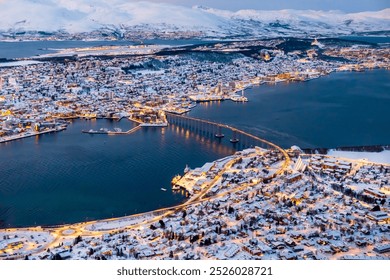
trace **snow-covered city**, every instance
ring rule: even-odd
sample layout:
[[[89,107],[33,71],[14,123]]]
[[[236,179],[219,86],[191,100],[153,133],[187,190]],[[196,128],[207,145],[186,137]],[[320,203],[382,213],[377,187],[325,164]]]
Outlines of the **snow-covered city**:
[[[298,147],[293,147],[284,154],[277,149],[267,150],[256,147],[244,150],[233,155],[191,170],[173,181],[173,187],[179,191],[186,191],[190,197],[183,205],[132,216],[50,228],[5,229],[1,231],[1,259],[143,259],[259,259],[388,259],[390,248],[389,228],[390,163],[379,164],[365,160],[353,160],[333,156],[304,154]]]
[[[375,143],[375,133],[369,133],[360,147],[313,147],[311,142],[298,133],[292,136],[279,127],[278,136],[310,143],[305,147],[281,143],[267,138],[268,131],[261,124],[250,130],[232,123],[190,115],[197,107],[222,102],[243,107],[252,101],[247,90],[271,86],[310,83],[335,74],[380,71],[384,77],[390,69],[390,47],[388,39],[390,27],[389,8],[368,12],[355,12],[300,10],[263,11],[249,10],[230,11],[197,5],[191,8],[162,3],[116,1],[111,5],[99,0],[93,5],[83,1],[37,1],[17,0],[18,8],[9,1],[0,1],[0,111],[0,150],[9,149],[12,157],[21,144],[31,145],[42,154],[54,143],[40,143],[41,137],[51,137],[59,142],[75,121],[111,120],[115,128],[95,127],[77,131],[87,141],[93,137],[98,144],[93,152],[105,151],[103,147],[109,145],[108,137],[135,137],[138,132],[153,129],[164,137],[168,127],[216,151],[212,160],[204,160],[200,166],[183,165],[180,172],[169,174],[170,186],[160,185],[157,194],[169,194],[173,198],[162,207],[146,212],[129,210],[126,215],[114,215],[116,205],[105,205],[104,195],[96,196],[101,206],[110,209],[100,216],[89,209],[80,215],[85,220],[39,224],[34,219],[19,221],[13,208],[24,207],[20,204],[8,205],[1,199],[13,191],[12,181],[19,176],[23,179],[15,193],[31,184],[18,170],[6,169],[6,159],[0,167],[0,217],[0,260],[355,260],[390,260],[390,138]],[[135,168],[143,163],[135,160],[130,168],[104,174],[110,183],[100,183],[114,192],[117,182],[148,192],[142,181],[131,182]],[[150,160],[145,167],[153,178],[156,169],[171,170],[162,162]],[[32,54],[24,55],[25,47],[20,47],[18,55],[11,54],[9,44],[31,43]],[[101,160],[116,168],[135,158],[130,156],[118,163],[104,155]],[[325,136],[327,130],[326,117],[333,114],[332,108],[325,117],[316,119]],[[85,169],[89,172],[101,161],[86,157]],[[69,143],[64,154],[73,149],[83,158],[85,150]],[[363,118],[371,118],[369,111],[354,113],[356,124]],[[217,150],[227,132],[232,134],[224,151]],[[48,163],[42,160],[38,177],[49,172]],[[57,42],[61,48],[41,47],[38,42]],[[347,132],[352,123],[336,116]],[[161,141],[160,152],[177,142]],[[333,101],[320,103],[333,108],[345,107]],[[129,128],[118,127],[122,120],[133,125]],[[46,203],[51,197],[36,211],[49,212]],[[51,15],[44,23],[38,19],[46,13]],[[148,145],[149,138],[142,138],[138,145]],[[59,174],[73,171],[64,167],[57,170]],[[378,96],[374,90],[374,98],[388,100],[388,96]],[[240,118],[236,106],[231,118]],[[388,88],[388,79],[377,87]],[[82,204],[86,197],[73,197]],[[30,163],[23,163],[20,168],[29,169]],[[56,193],[57,199],[70,190]],[[358,100],[360,87],[355,85]],[[180,159],[180,146],[175,152]],[[319,104],[309,100],[314,108]],[[281,109],[281,116],[289,115]],[[36,142],[27,142],[32,136]],[[83,180],[85,186],[93,183]],[[305,126],[302,122],[292,126]],[[372,125],[379,120],[372,118]],[[128,150],[136,148],[129,144]]]
[[[38,57],[33,60],[22,60],[19,64],[0,63],[0,98],[1,112],[0,143],[48,132],[61,131],[67,127],[67,119],[80,118],[90,119],[99,118],[111,118],[119,120],[124,117],[135,120],[145,125],[166,125],[164,112],[171,112],[181,114],[188,112],[199,102],[222,100],[231,100],[235,102],[246,102],[245,89],[252,86],[270,83],[311,80],[336,71],[359,71],[390,67],[390,54],[387,45],[373,45],[324,39],[322,42],[315,39],[272,39],[264,40],[214,43],[197,46],[175,46],[104,47],[84,49],[72,49]]]

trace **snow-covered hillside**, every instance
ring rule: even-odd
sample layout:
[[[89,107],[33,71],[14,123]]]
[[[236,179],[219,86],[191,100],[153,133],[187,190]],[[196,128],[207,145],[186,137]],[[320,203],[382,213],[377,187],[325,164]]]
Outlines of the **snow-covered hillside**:
[[[241,10],[236,12],[224,11],[213,9],[199,7],[204,11],[217,16],[227,19],[240,30],[245,30],[253,35],[273,35],[277,36],[282,35],[312,35],[321,36],[343,34],[349,34],[362,32],[383,31],[390,31],[390,9],[386,9],[378,12],[364,12],[351,14],[347,14],[339,11],[327,11],[301,10],[260,11],[254,10]]]
[[[0,31],[4,34],[14,34],[33,31],[78,33],[100,30],[110,30],[118,35],[128,32],[135,27],[156,32],[189,31],[201,32],[206,36],[264,36],[268,37],[277,36],[321,36],[390,30],[390,9],[374,12],[366,12],[350,14],[346,14],[339,11],[305,11],[291,10],[271,11],[241,10],[236,12],[207,8],[198,6],[190,8],[168,4],[119,0],[0,0]]]

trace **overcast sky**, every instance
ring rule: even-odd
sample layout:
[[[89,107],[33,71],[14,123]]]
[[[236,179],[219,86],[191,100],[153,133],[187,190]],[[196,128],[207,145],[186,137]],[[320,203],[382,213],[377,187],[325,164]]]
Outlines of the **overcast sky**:
[[[270,10],[291,9],[301,9],[324,10],[340,10],[346,12],[375,11],[390,8],[390,0],[147,0],[153,2],[162,2],[182,5],[187,6],[202,5],[213,8],[233,10],[246,9]]]

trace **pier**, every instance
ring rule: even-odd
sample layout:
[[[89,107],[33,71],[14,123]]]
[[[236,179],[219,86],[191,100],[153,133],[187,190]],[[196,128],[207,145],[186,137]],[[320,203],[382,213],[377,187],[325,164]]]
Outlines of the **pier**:
[[[137,126],[127,131],[117,131],[101,130],[95,131],[97,130],[83,130],[82,133],[93,134],[99,134],[116,135],[127,135],[132,133],[136,131],[142,127],[142,125],[137,125]]]
[[[0,143],[4,143],[12,141],[21,139],[40,135],[49,133],[62,131],[66,129],[66,126],[60,126],[58,127],[38,132],[25,132],[20,134],[9,136],[0,137]]]

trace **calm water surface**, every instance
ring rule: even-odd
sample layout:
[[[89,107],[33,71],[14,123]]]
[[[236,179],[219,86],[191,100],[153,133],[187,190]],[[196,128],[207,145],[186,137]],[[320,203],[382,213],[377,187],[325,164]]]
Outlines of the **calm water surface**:
[[[24,58],[57,52],[58,49],[77,48],[81,48],[103,46],[122,46],[140,44],[140,43],[145,44],[170,45],[174,46],[179,45],[186,45],[201,44],[217,42],[218,41],[208,41],[192,39],[173,40],[153,39],[149,40],[146,40],[142,42],[137,42],[121,40],[115,41],[33,41],[11,42],[0,42],[0,59],[3,58],[9,59]]]
[[[263,85],[247,90],[246,95],[249,99],[249,103],[239,104],[226,101],[209,104],[204,103],[191,112],[191,116],[203,118],[234,125],[271,141],[283,147],[290,147],[295,144],[305,148],[325,147],[330,148],[343,146],[380,145],[390,145],[390,71],[384,70],[374,70],[363,72],[340,72],[306,82],[284,83],[273,85]]]
[[[228,144],[218,144],[216,140],[203,138],[172,126],[165,128],[143,128],[130,135],[119,135],[115,136],[82,134],[81,129],[121,127],[126,130],[133,126],[129,121],[114,122],[106,120],[88,121],[77,120],[72,123],[65,132],[42,135],[36,138],[29,138],[0,145],[0,218],[5,226],[21,226],[39,224],[52,224],[67,223],[123,215],[151,210],[180,203],[185,197],[180,194],[175,194],[170,191],[170,181],[175,174],[182,173],[186,163],[193,167],[201,166],[205,163],[233,153],[233,148]],[[167,193],[162,191],[162,187],[168,189]]]

